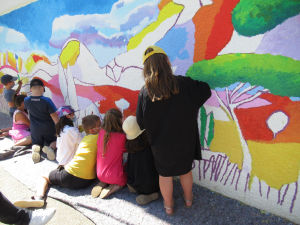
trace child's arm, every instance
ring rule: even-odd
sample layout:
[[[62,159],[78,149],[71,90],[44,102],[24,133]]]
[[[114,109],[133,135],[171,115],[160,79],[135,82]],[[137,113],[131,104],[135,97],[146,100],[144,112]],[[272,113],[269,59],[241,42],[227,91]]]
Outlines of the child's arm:
[[[56,112],[52,113],[50,115],[55,124],[58,123],[59,119],[59,118]]]
[[[30,121],[28,117],[21,112],[18,112],[15,117],[15,120],[18,121],[23,122],[21,123],[28,125],[26,126],[30,126]]]
[[[22,86],[22,81],[20,79],[18,82],[18,88],[16,90],[16,94],[18,94],[19,93]]]

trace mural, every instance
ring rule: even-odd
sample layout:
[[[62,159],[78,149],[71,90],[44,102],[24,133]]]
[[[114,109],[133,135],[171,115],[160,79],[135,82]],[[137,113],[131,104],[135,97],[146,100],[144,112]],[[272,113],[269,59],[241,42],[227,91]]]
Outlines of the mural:
[[[299,168],[300,164],[300,41],[300,2],[296,0],[275,0],[271,1],[249,0],[113,0],[56,0],[50,1],[40,0],[0,16],[0,76],[6,73],[21,77],[23,84],[22,91],[29,92],[29,82],[34,76],[42,79],[47,87],[45,95],[52,98],[57,107],[68,104],[75,108],[80,122],[83,116],[93,113],[102,117],[109,108],[118,107],[125,116],[134,115],[139,91],[144,83],[142,75],[142,54],[146,47],[154,44],[163,48],[169,56],[175,73],[192,77],[210,83],[213,95],[199,111],[199,127],[204,159],[200,161],[195,161],[193,173],[196,183],[251,205],[287,218],[300,224]],[[1,111],[7,112],[6,104],[1,95]],[[0,95],[4,89],[0,84]]]

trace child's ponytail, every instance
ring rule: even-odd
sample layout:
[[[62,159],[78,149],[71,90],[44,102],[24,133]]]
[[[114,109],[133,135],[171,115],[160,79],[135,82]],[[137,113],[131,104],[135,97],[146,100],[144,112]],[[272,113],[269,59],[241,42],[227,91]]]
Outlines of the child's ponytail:
[[[63,117],[60,117],[59,121],[55,126],[56,130],[56,134],[59,138],[61,132],[62,132],[65,126],[67,125],[72,127],[74,126],[73,121],[65,116],[61,116]]]

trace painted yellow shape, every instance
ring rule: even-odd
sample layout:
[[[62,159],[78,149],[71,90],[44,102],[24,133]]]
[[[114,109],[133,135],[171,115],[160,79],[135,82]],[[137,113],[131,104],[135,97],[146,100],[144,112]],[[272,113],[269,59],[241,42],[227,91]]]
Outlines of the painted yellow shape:
[[[33,68],[35,64],[34,60],[33,59],[32,55],[28,57],[25,63],[25,67],[28,73],[30,73]]]
[[[297,181],[300,167],[300,143],[261,143],[253,141],[247,141],[252,158],[252,172],[251,177],[257,176],[260,180],[264,180],[268,185],[274,188],[279,189],[286,184],[292,183]]]
[[[8,52],[8,61],[9,65],[16,69],[16,61],[15,56],[12,52]]]
[[[178,14],[185,8],[181,5],[179,5],[172,2],[170,2],[161,10],[156,21],[152,23],[141,31],[141,32],[136,35],[130,39],[128,45],[127,44],[127,49],[128,51],[137,47],[142,41],[145,36],[149,33],[153,32],[162,22],[171,17],[174,15]]]
[[[243,155],[241,143],[237,127],[234,121],[224,121],[214,120],[214,137],[211,143],[210,147],[211,151],[216,152],[222,152],[226,154],[229,158],[229,161],[233,163],[237,164],[238,168],[242,170],[243,156]]]
[[[59,56],[63,68],[67,68],[68,64],[71,66],[72,65],[74,65],[80,53],[80,42],[78,41],[72,40],[74,41],[70,41],[67,45],[62,51],[60,57]]]
[[[22,67],[24,65],[22,64],[23,62],[21,57],[19,57],[18,60],[18,71],[21,72],[22,71]]]

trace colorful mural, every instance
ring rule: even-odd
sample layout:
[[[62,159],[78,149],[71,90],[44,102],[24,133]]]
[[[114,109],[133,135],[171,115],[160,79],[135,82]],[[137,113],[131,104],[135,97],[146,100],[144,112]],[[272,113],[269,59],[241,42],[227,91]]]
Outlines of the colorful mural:
[[[57,107],[70,103],[77,111],[79,124],[83,116],[93,113],[101,117],[109,108],[118,107],[125,116],[134,115],[139,91],[144,83],[142,75],[142,54],[148,45],[157,45],[163,48],[169,56],[175,74],[180,74],[208,82],[212,89],[212,96],[199,111],[199,122],[200,138],[203,149],[203,160],[194,162],[193,174],[196,183],[251,205],[287,218],[300,224],[299,168],[300,164],[300,51],[300,2],[296,0],[275,0],[271,1],[249,0],[105,0],[39,0],[0,16],[0,76],[7,73],[20,77],[23,81],[22,91],[29,92],[28,81],[34,77],[42,79],[47,87],[45,95],[52,98]],[[2,96],[0,96],[1,111],[8,111]],[[3,89],[0,84],[0,95]]]

